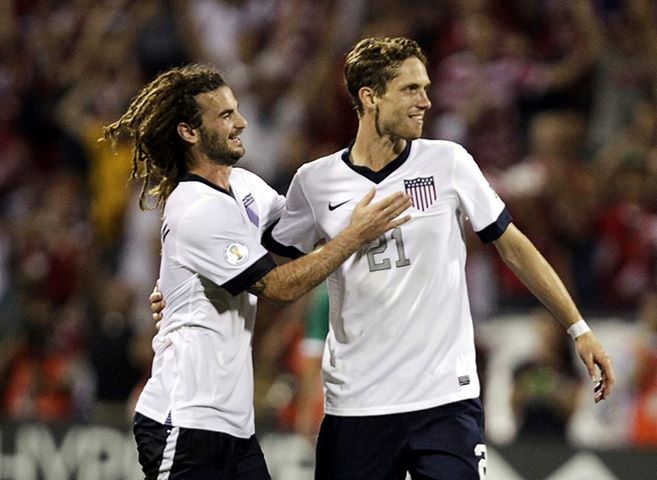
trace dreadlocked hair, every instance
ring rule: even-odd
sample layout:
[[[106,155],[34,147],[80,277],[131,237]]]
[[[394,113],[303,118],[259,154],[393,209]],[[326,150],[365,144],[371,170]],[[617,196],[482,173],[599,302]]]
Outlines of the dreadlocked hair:
[[[114,144],[121,139],[130,139],[133,149],[131,178],[143,181],[139,202],[140,208],[144,210],[151,208],[163,207],[168,197],[178,183],[181,175],[185,173],[185,154],[187,146],[177,132],[177,125],[182,122],[188,124],[192,129],[201,127],[201,110],[194,97],[199,94],[211,91],[226,85],[223,76],[216,70],[207,66],[193,64],[169,70],[163,73],[141,89],[122,116],[115,122],[103,128],[104,138]],[[148,207],[146,200],[149,195],[157,200],[155,207]]]
[[[371,87],[378,96],[385,93],[387,84],[398,75],[398,69],[405,60],[412,57],[416,57],[426,65],[426,57],[422,50],[416,42],[410,39],[402,37],[391,38],[387,37],[371,37],[359,41],[347,55],[344,70],[344,78],[347,89],[351,97],[354,108],[359,114],[363,113],[363,106],[359,98],[358,92],[363,86]]]

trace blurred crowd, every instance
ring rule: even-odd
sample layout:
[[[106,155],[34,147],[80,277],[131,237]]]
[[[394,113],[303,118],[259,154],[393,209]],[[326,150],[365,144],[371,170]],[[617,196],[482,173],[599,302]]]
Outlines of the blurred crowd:
[[[149,373],[153,330],[147,298],[157,276],[159,248],[159,211],[138,211],[136,186],[129,182],[131,151],[120,144],[115,151],[101,141],[102,127],[118,118],[142,84],[169,67],[197,61],[219,67],[234,90],[249,125],[243,136],[247,152],[241,163],[284,193],[295,170],[303,163],[346,146],[355,135],[356,119],[342,82],[342,63],[351,45],[364,36],[406,36],[417,40],[428,55],[433,107],[424,131],[426,137],[453,140],[466,146],[510,209],[515,221],[552,263],[585,313],[621,316],[639,332],[632,386],[638,411],[629,421],[642,421],[635,443],[657,445],[657,75],[657,3],[650,0],[254,0],[5,0],[0,3],[0,274],[0,416],[8,420],[129,422],[132,402]],[[304,324],[314,299],[309,297],[284,310],[262,302],[255,346],[259,421],[311,435],[314,424],[304,402],[317,403],[316,375],[317,359],[303,350]],[[470,236],[468,272],[473,313],[477,323],[504,312],[535,308],[533,298],[498,260],[494,251]],[[580,380],[561,346],[517,368],[513,405],[520,410],[534,391],[558,380],[554,399],[547,401],[552,413],[531,417],[545,420],[544,430],[560,435],[571,408],[568,395]]]

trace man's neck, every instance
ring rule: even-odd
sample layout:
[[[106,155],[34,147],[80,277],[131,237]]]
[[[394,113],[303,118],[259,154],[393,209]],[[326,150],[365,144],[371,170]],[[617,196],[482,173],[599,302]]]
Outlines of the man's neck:
[[[392,138],[388,136],[382,136],[368,128],[361,122],[359,125],[357,136],[351,151],[350,160],[355,166],[364,166],[375,172],[381,170],[387,165],[399,156],[406,146],[406,140],[399,138]]]
[[[196,165],[193,167],[188,169],[188,173],[197,175],[205,179],[223,189],[230,192],[230,186],[229,177],[232,170],[231,166],[212,164],[205,163],[201,165]]]

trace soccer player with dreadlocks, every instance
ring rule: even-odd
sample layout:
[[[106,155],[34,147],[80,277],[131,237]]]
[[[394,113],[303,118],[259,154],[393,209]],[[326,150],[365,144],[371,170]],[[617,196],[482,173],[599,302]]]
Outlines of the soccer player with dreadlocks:
[[[239,136],[248,124],[239,111],[237,101],[219,72],[206,66],[191,65],[166,71],[144,87],[120,119],[104,129],[106,140],[130,139],[134,148],[132,176],[144,180],[139,206],[146,209],[149,196],[163,209],[160,287],[167,300],[160,328],[153,341],[154,356],[152,374],[137,402],[134,427],[140,462],[147,479],[226,479],[257,480],[270,478],[264,458],[254,433],[252,345],[257,295],[282,303],[292,302],[313,288],[362,246],[409,220],[398,216],[411,205],[409,197],[397,192],[373,204],[374,188],[360,200],[347,226],[323,247],[302,258],[279,267],[261,244],[261,234],[279,218],[286,201],[255,174],[234,166],[246,151]]]

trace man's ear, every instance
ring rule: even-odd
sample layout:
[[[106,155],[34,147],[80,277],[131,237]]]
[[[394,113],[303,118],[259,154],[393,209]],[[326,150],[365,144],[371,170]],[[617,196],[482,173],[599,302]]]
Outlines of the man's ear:
[[[197,131],[189,126],[188,124],[182,122],[177,125],[177,132],[182,139],[189,143],[194,144],[198,141]]]
[[[359,98],[365,110],[374,109],[376,104],[376,95],[374,91],[371,87],[361,87],[358,92]]]

